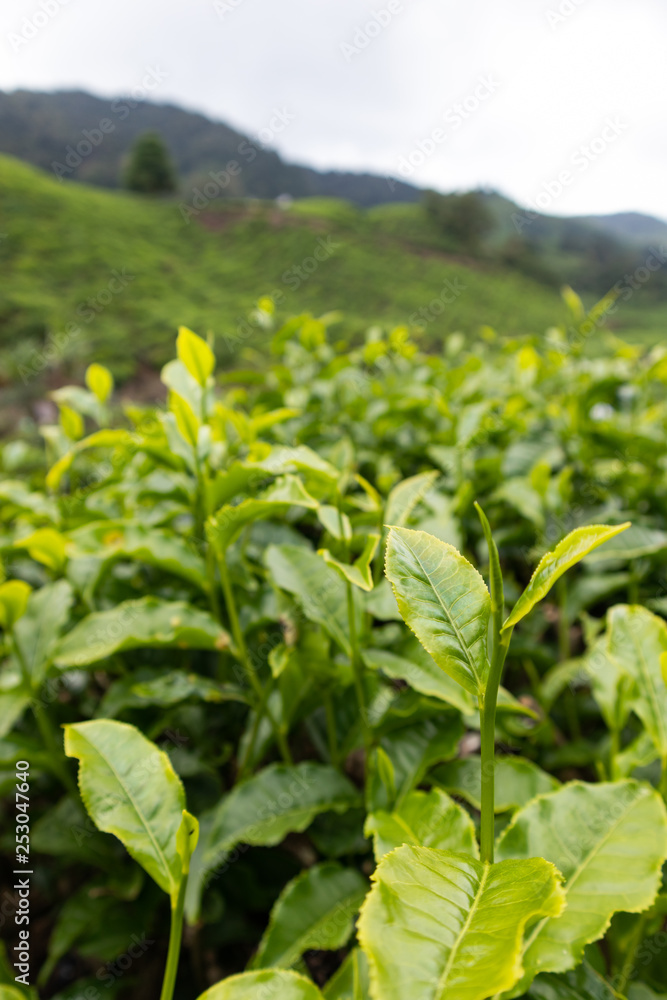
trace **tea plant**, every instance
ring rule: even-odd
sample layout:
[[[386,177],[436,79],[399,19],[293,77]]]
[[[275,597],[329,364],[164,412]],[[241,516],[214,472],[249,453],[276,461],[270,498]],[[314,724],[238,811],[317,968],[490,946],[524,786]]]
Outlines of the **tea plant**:
[[[49,465],[31,442],[19,440],[4,445],[0,505],[5,582],[0,585],[4,661],[0,671],[0,758],[3,791],[13,794],[16,760],[30,760],[35,808],[31,845],[48,936],[36,971],[43,996],[83,996],[107,975],[115,989],[172,998],[403,999],[515,997],[649,1000],[665,981],[663,864],[667,856],[666,632],[661,582],[666,367],[659,350],[645,355],[613,341],[601,356],[567,350],[564,331],[551,331],[544,349],[535,339],[505,344],[488,330],[483,352],[450,338],[444,357],[423,355],[404,329],[370,333],[358,348],[329,340],[332,318],[302,315],[274,332],[270,371],[249,369],[217,374],[211,345],[183,327],[163,376],[166,406],[116,405],[112,377],[101,365],[89,366],[85,384],[54,391],[59,423],[41,428]],[[155,942],[121,977],[114,963],[134,933]],[[15,982],[10,960],[0,963],[0,998],[36,995]],[[257,309],[268,329],[272,305],[265,300]]]

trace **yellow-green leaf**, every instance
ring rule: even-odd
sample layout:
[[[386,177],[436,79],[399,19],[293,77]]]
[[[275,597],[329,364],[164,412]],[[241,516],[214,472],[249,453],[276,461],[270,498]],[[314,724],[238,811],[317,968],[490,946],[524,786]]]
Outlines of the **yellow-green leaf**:
[[[530,612],[535,605],[547,594],[553,585],[566,571],[577,563],[593,550],[629,527],[630,521],[620,525],[594,525],[577,528],[560,541],[554,549],[543,556],[524,591],[519,598],[504,624],[503,629],[512,627]]]
[[[473,695],[483,694],[488,676],[487,636],[491,607],[490,595],[482,577],[457,549],[422,531],[392,527],[389,533],[386,558],[386,574],[392,585],[400,613],[405,621],[438,665]]]
[[[585,946],[602,937],[615,911],[639,912],[651,906],[660,886],[662,865],[667,855],[667,813],[660,797],[649,785],[633,781],[590,784],[573,782],[552,793],[537,798],[518,811],[498,842],[497,857],[501,860],[542,856],[557,866],[565,878],[566,910],[557,920],[548,915],[532,926],[525,941],[523,962],[526,973],[515,995],[523,992],[539,971],[561,972],[575,967],[581,960]]]
[[[25,612],[32,588],[25,581],[11,580],[0,585],[0,627],[7,630],[12,628]]]
[[[57,491],[60,485],[62,478],[71,466],[74,458],[74,453],[69,451],[56,461],[47,474],[45,478],[45,482],[48,489],[53,492]]]
[[[248,972],[232,976],[213,986],[200,996],[197,1000],[322,1000],[322,994],[312,981],[291,971],[270,969],[254,972]]]
[[[90,390],[96,397],[100,403],[104,404],[113,391],[114,383],[113,377],[110,371],[105,367],[97,363],[93,363],[87,369],[85,375],[85,380],[87,385]]]
[[[366,539],[362,552],[352,564],[343,563],[333,557],[331,553],[325,549],[319,551],[325,562],[337,571],[342,577],[355,586],[365,591],[373,590],[374,583],[371,568],[371,563],[377,549],[381,537],[376,534],[369,534]]]
[[[199,835],[199,821],[191,814],[187,810],[183,810],[181,823],[178,829],[176,837],[176,842],[177,850],[182,862],[182,871],[184,875],[189,873],[191,858],[197,846]]]
[[[175,392],[171,391],[169,395],[169,408],[174,415],[179,432],[185,441],[195,448],[197,444],[200,422],[188,402],[182,397]]]
[[[624,706],[633,710],[642,721],[646,730],[661,756],[667,755],[667,689],[664,684],[661,666],[663,656],[667,655],[667,625],[664,619],[639,606],[618,605],[609,610],[605,652],[612,658],[611,671],[616,666],[628,677],[627,692],[621,691]],[[622,674],[617,678],[617,686],[622,685]]]
[[[80,760],[79,787],[85,807],[98,828],[117,837],[135,859],[170,897],[175,902],[183,875],[183,861],[178,849],[178,836],[183,820],[185,798],[182,785],[172,766],[168,756],[133,726],[110,720],[95,720],[65,726],[65,753]]]
[[[373,876],[374,885],[362,908],[359,924],[359,938],[370,964],[372,996],[377,1000],[482,1000],[512,987],[522,975],[521,948],[525,926],[539,917],[556,917],[562,912],[564,901],[559,874],[553,865],[541,858],[487,864],[460,853],[403,845],[384,857]]]
[[[202,388],[206,386],[207,382],[215,367],[215,357],[207,342],[186,327],[180,326],[176,343],[177,353],[179,359]]]
[[[61,570],[66,561],[66,545],[65,540],[59,532],[52,528],[40,528],[24,538],[18,540],[13,544],[18,548],[25,548],[33,559],[55,571]]]
[[[443,791],[434,787],[428,792],[413,789],[391,812],[382,809],[368,814],[364,829],[365,836],[373,836],[374,852],[377,862],[397,847],[407,844],[457,852],[477,858],[479,854],[475,834],[475,827],[469,814]]]
[[[82,417],[77,411],[66,405],[61,405],[59,419],[61,427],[67,437],[72,441],[76,441],[83,437],[85,430],[84,422]]]

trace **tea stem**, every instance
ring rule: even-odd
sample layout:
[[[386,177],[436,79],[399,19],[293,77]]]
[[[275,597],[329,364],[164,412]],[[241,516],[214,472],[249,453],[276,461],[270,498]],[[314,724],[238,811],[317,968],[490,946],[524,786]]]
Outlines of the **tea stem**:
[[[169,941],[167,959],[161,993],[160,1000],[173,1000],[174,991],[181,949],[185,897],[188,878],[186,873],[182,878],[176,903],[172,903]]]
[[[351,582],[346,581],[347,595],[348,627],[350,636],[351,658],[353,672],[354,684],[358,705],[364,744],[368,756],[372,743],[372,736],[368,721],[365,694],[363,684],[363,666],[358,644],[356,625],[354,596]]]
[[[495,723],[498,691],[503,668],[511,637],[512,628],[504,632],[496,633],[494,647],[486,690],[480,701],[481,741],[481,811],[480,834],[480,855],[482,862],[493,863],[494,857],[495,823]]]
[[[250,658],[241,627],[238,612],[231,585],[226,559],[223,552],[218,554],[218,562],[221,581],[228,617],[238,656],[254,693],[257,702],[256,709],[259,713],[262,706],[270,722],[280,752],[285,762],[289,764],[293,763],[291,753],[284,733],[278,723],[268,703],[268,697],[265,699],[261,683]]]

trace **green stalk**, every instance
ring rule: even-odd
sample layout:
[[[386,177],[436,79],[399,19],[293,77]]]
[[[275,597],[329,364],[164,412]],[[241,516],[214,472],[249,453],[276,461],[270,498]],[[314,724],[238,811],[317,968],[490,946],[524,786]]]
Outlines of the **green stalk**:
[[[667,754],[662,756],[661,767],[660,792],[665,802],[667,803]]]
[[[48,754],[50,769],[59,779],[75,800],[79,800],[79,793],[77,785],[68,769],[63,749],[58,740],[57,735],[50,718],[39,700],[39,691],[35,689],[29,670],[24,658],[19,644],[16,640],[13,630],[10,630],[12,646],[21,669],[24,685],[31,694],[31,708],[46,750]]]
[[[167,959],[161,993],[160,1000],[173,1000],[174,991],[181,949],[185,898],[188,877],[186,872],[182,878],[176,903],[172,904],[169,942]]]
[[[482,862],[493,863],[495,834],[495,725],[498,691],[513,628],[502,631],[504,612],[504,591],[498,550],[492,535],[489,523],[482,509],[476,501],[475,506],[481,522],[489,553],[489,565],[492,629],[492,647],[490,668],[485,690],[480,694],[481,784],[480,855]]]
[[[266,706],[274,687],[274,679],[272,675],[263,687],[261,700],[255,711],[255,717],[245,753],[239,767],[238,780],[241,781],[245,776],[247,769],[253,758],[254,750],[261,722],[265,714]]]
[[[639,916],[631,937],[621,970],[618,977],[615,987],[618,994],[623,995],[629,980],[632,975],[637,954],[640,945],[643,939],[646,926],[649,917],[653,915],[651,910],[648,910]]]
[[[324,699],[324,704],[326,717],[326,721],[328,745],[331,762],[334,767],[339,767],[339,756],[335,716],[333,703],[330,690],[325,692]]]
[[[237,608],[232,589],[225,554],[218,551],[218,564],[224,597],[232,633],[240,660],[256,698],[258,712],[263,703],[266,714],[269,719],[278,747],[285,762],[292,765],[293,761],[285,735],[275,718],[268,702],[268,698],[264,699],[264,692],[249,655],[241,627]]]
[[[611,739],[610,746],[610,755],[609,780],[613,781],[619,778],[618,770],[617,757],[620,751],[620,735],[618,727],[615,725],[610,734]]]
[[[498,691],[503,668],[513,629],[509,629],[503,633],[494,629],[494,646],[489,675],[484,695],[480,699],[481,743],[481,810],[480,833],[480,859],[486,863],[494,863],[495,822],[495,723]]]
[[[557,591],[559,613],[558,618],[558,637],[559,661],[565,661],[571,658],[571,654],[570,628],[567,613],[567,585],[565,577],[561,577],[556,583]]]
[[[75,800],[79,800],[79,792],[76,783],[68,769],[62,748],[59,744],[56,733],[47,712],[35,697],[32,702],[32,709],[45,747],[50,757],[50,766],[52,770]]]
[[[348,580],[346,583],[347,597],[348,626],[350,635],[351,657],[353,672],[354,684],[360,716],[364,743],[368,761],[372,742],[372,736],[368,722],[365,694],[363,686],[363,670],[356,629],[354,599],[352,585]]]

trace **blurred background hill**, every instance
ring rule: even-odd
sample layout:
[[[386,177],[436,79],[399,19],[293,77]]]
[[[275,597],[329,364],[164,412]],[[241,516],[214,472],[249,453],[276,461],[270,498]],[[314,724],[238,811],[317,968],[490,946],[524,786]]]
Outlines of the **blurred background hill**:
[[[180,322],[216,336],[219,350],[231,365],[263,348],[263,331],[253,320],[253,305],[261,295],[273,295],[279,314],[308,309],[316,314],[343,307],[348,331],[358,335],[373,322],[419,327],[425,344],[437,345],[449,333],[475,334],[488,324],[508,335],[542,331],[565,317],[559,288],[572,284],[589,307],[615,287],[621,304],[606,321],[610,330],[646,343],[660,339],[667,314],[667,276],[660,265],[642,289],[640,310],[633,288],[633,274],[667,242],[667,224],[640,212],[581,217],[551,216],[523,208],[501,194],[487,190],[441,194],[372,173],[324,172],[287,162],[257,136],[244,135],[224,124],[170,104],[101,99],[80,91],[41,93],[20,90],[0,95],[0,261],[3,277],[0,295],[0,372],[7,399],[20,399],[79,375],[91,355],[111,367],[118,379],[144,377],[168,359],[173,330]],[[148,197],[121,190],[133,149],[147,131],[159,136],[174,167],[177,189],[169,195]],[[237,174],[229,166],[236,160],[244,164]]]

